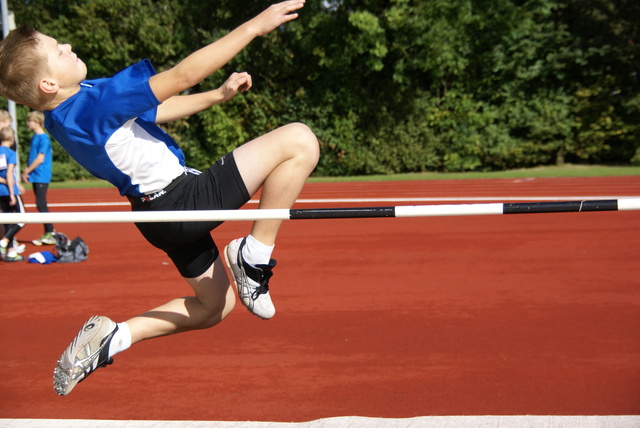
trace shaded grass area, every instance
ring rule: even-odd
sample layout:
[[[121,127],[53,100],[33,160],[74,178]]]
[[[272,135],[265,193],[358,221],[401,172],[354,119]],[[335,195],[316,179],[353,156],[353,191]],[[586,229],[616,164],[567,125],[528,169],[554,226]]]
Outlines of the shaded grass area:
[[[625,176],[640,175],[640,167],[624,166],[577,165],[566,165],[561,167],[555,166],[546,166],[533,168],[502,171],[486,172],[435,173],[418,173],[387,175],[353,176],[343,177],[311,177],[309,182],[336,182],[359,181],[390,181],[413,180],[436,180],[459,179],[522,178],[530,177],[534,178],[553,177],[574,177]],[[101,180],[90,179],[86,180],[58,182],[51,183],[50,188],[89,188],[112,187],[111,183]]]

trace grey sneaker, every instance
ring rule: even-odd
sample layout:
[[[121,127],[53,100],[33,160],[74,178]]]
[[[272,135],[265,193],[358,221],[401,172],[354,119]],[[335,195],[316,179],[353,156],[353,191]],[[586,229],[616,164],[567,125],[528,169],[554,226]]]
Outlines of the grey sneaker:
[[[273,274],[272,270],[276,264],[276,260],[271,259],[267,265],[260,265],[252,266],[246,263],[242,257],[241,250],[245,244],[246,238],[241,238],[233,241],[225,248],[224,253],[227,266],[229,269],[241,301],[247,307],[250,312],[263,319],[271,319],[275,314],[275,308],[270,298],[268,282]]]
[[[116,323],[104,316],[92,316],[85,324],[74,340],[62,354],[54,371],[54,388],[56,393],[63,396],[69,394],[76,384],[87,378],[94,370],[112,363],[113,359],[108,356],[110,342],[118,327]]]

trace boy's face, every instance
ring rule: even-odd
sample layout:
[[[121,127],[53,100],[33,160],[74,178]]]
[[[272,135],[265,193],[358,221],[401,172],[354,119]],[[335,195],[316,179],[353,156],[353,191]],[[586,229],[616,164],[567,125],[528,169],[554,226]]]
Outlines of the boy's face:
[[[50,77],[55,79],[58,84],[61,88],[76,86],[86,79],[87,70],[85,64],[72,52],[71,45],[67,44],[59,44],[57,40],[43,34],[39,34],[39,49],[46,59],[49,70]]]

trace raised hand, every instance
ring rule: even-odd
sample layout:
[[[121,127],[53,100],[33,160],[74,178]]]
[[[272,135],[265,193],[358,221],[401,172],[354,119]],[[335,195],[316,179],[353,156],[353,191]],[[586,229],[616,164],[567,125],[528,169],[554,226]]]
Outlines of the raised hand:
[[[272,5],[250,21],[250,23],[257,36],[262,36],[272,31],[281,25],[297,18],[298,14],[294,12],[304,7],[305,0],[290,0]]]

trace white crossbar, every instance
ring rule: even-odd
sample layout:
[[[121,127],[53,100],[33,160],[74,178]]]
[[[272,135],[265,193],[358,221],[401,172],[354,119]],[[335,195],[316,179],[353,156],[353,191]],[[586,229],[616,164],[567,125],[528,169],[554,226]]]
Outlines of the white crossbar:
[[[429,205],[407,206],[399,206],[395,207],[396,217],[413,217],[436,216],[448,216],[471,215],[497,215],[503,213],[503,203],[491,203],[489,204],[470,204],[448,205]]]
[[[0,213],[0,223],[7,224],[26,223],[97,223],[156,222],[245,221],[268,220],[311,219],[393,217],[465,216],[470,215],[486,215],[540,213],[640,210],[640,198],[622,198],[624,199],[525,203],[501,203],[442,205],[429,205],[378,207],[329,208],[319,209],[255,209],[188,211],[151,211],[83,212],[23,213]]]
[[[288,209],[257,209],[251,210],[177,211],[139,211],[135,212],[127,211],[105,212],[73,212],[6,214],[0,214],[0,224],[33,223],[117,223],[144,222],[173,222],[196,221],[242,221],[265,220],[285,220],[290,218]]]

